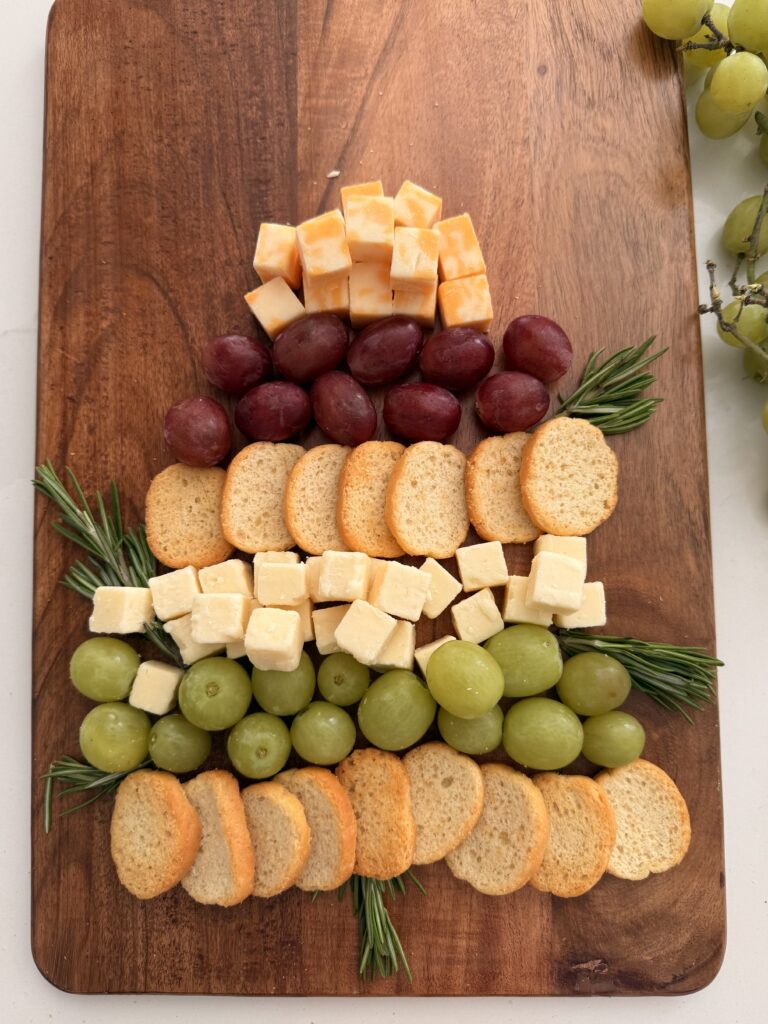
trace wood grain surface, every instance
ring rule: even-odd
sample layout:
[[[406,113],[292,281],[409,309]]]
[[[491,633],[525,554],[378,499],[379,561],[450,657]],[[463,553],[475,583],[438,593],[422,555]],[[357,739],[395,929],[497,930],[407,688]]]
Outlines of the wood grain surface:
[[[577,348],[570,386],[590,349],[615,349],[655,332],[672,350],[658,366],[657,392],[667,399],[648,427],[612,442],[621,460],[619,511],[589,540],[590,577],[606,581],[610,632],[714,647],[703,404],[684,109],[674,50],[640,26],[637,0],[618,0],[609,13],[599,0],[474,0],[341,3],[333,0],[56,0],[49,25],[40,309],[38,458],[73,466],[88,492],[119,480],[129,522],[139,520],[149,478],[171,460],[161,441],[161,415],[174,400],[209,391],[200,369],[199,349],[209,335],[254,330],[242,294],[255,284],[250,262],[260,220],[296,222],[338,204],[339,185],[381,176],[390,194],[406,176],[442,194],[446,215],[470,210],[484,248],[496,313],[494,342],[511,316],[536,310],[559,320]],[[68,658],[86,634],[87,605],[56,583],[77,554],[50,527],[51,510],[38,500],[36,519],[33,708],[33,950],[38,967],[52,983],[69,991],[334,994],[652,994],[692,992],[717,973],[725,941],[718,719],[714,708],[696,716],[693,727],[635,694],[629,704],[647,727],[646,755],[675,777],[692,810],[693,846],[680,868],[638,884],[606,878],[587,896],[567,902],[527,889],[507,898],[489,898],[452,879],[443,863],[419,871],[429,896],[412,892],[392,910],[415,977],[363,983],[357,976],[357,927],[348,905],[327,894],[313,904],[299,891],[227,910],[197,906],[180,890],[143,905],[118,886],[108,852],[109,801],[56,822],[51,836],[42,834],[42,773],[53,758],[77,752],[77,727],[89,705],[68,684]],[[468,450],[480,435],[468,411],[456,443]],[[510,568],[526,571],[530,548],[509,551]]]

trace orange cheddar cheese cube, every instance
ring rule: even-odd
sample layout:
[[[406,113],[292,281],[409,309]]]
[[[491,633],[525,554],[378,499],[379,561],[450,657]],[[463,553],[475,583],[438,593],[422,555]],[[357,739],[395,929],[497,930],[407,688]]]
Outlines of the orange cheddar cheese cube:
[[[306,221],[297,227],[297,238],[304,274],[308,277],[320,280],[342,275],[348,270],[352,263],[346,238],[345,223],[340,211],[333,210]]]
[[[297,241],[296,228],[291,226],[264,222],[260,226],[253,263],[254,268],[264,284],[276,277],[282,277],[292,289],[297,289],[301,282],[301,266]]]
[[[391,263],[394,239],[394,222],[393,201],[392,197],[356,195],[347,198],[346,229],[347,242],[352,260],[356,262],[379,263]]]
[[[347,205],[349,197],[362,195],[369,196],[383,196],[384,192],[381,180],[346,186],[342,186],[340,191],[343,214],[346,220],[347,214]]]
[[[340,276],[318,281],[303,275],[303,286],[304,304],[307,314],[319,312],[329,312],[341,317],[347,317],[349,313],[349,286],[348,273]]]
[[[483,274],[444,282],[438,286],[438,301],[443,327],[465,326],[474,328],[483,332],[487,331],[493,319],[493,311],[487,277]]]
[[[394,234],[394,246],[391,267],[391,285],[394,290],[409,292],[422,292],[430,290],[437,277],[437,266],[439,247],[439,234],[436,230],[410,227],[396,227]]]
[[[253,314],[271,339],[275,338],[278,334],[292,323],[305,315],[305,308],[283,278],[277,277],[243,296]]]
[[[372,264],[356,263],[351,268],[349,277],[350,319],[353,327],[358,327],[392,315],[392,291],[390,285],[389,267],[385,264]]]
[[[435,226],[440,235],[439,266],[440,279],[444,281],[484,274],[487,269],[470,216],[465,213],[439,222]]]
[[[416,320],[421,326],[430,327],[434,325],[436,309],[437,287],[436,280],[429,289],[421,292],[414,292],[394,291],[393,314],[409,316]]]
[[[436,195],[410,181],[406,180],[402,185],[395,198],[395,225],[425,228],[432,228],[439,219],[442,211],[442,199]]]

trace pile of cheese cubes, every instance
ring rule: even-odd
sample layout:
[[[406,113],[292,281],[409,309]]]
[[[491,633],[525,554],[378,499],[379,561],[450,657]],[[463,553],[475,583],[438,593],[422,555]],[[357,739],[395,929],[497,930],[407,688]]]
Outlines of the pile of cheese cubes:
[[[407,180],[393,198],[384,195],[381,181],[341,187],[343,214],[337,208],[305,221],[297,227],[271,223],[261,223],[253,264],[263,284],[245,296],[248,306],[271,339],[291,324],[308,313],[329,312],[349,319],[355,328],[397,314],[412,316],[423,326],[433,326],[438,304],[443,327],[466,326],[487,332],[493,316],[485,263],[470,216],[466,213],[441,221],[442,198]],[[303,304],[294,292],[303,287]]]

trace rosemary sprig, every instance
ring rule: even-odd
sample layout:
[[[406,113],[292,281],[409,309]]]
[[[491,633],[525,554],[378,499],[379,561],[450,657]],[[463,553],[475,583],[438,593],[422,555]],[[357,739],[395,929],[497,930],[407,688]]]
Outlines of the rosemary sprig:
[[[635,687],[648,695],[663,707],[681,713],[688,721],[692,721],[687,709],[700,710],[715,700],[714,680],[716,667],[724,665],[722,661],[708,654],[700,647],[688,647],[634,639],[590,634],[585,632],[560,629],[557,634],[561,649],[568,656],[590,651],[605,653],[620,661],[628,671]]]
[[[148,546],[143,524],[135,529],[124,529],[117,486],[113,480],[110,485],[109,509],[101,493],[95,495],[96,514],[92,509],[73,471],[66,468],[74,498],[49,461],[37,467],[33,486],[57,506],[62,518],[52,524],[57,531],[86,552],[86,560],[77,560],[61,580],[62,584],[85,598],[91,599],[96,588],[103,586],[130,586],[147,587],[149,578],[156,575],[156,562]],[[177,646],[165,632],[159,620],[155,619],[145,627],[145,636],[177,665],[183,666]]]
[[[385,895],[393,899],[407,891],[405,883],[408,878],[425,896],[426,890],[409,869],[405,874],[386,881],[355,875],[351,879],[353,910],[359,921],[360,949],[359,973],[362,978],[389,977],[402,966],[409,981],[412,982],[412,976],[402,944],[384,902]],[[343,898],[347,888],[346,884],[339,889],[339,899]]]
[[[111,793],[117,788],[124,777],[131,773],[126,771],[107,773],[69,756],[65,756],[51,764],[47,772],[42,776],[45,781],[45,786],[43,810],[44,814],[44,829],[46,834],[51,831],[53,816],[53,798],[75,793],[90,793],[89,797],[83,801],[60,811],[58,816],[65,816],[87,806],[104,795]],[[134,770],[148,767],[152,762],[148,758]],[[54,783],[62,784],[66,787],[54,793]]]
[[[557,396],[561,404],[557,414],[584,418],[602,430],[604,434],[621,434],[637,428],[648,420],[662,399],[654,397],[643,398],[639,397],[644,390],[656,381],[654,375],[645,371],[648,366],[666,352],[667,347],[649,355],[648,351],[656,336],[652,336],[640,345],[627,347],[600,362],[604,349],[599,349],[590,355],[577,389],[568,397]]]

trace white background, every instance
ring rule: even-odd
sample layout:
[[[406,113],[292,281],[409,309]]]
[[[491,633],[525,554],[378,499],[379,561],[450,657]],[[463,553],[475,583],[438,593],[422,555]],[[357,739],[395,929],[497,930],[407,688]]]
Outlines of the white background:
[[[0,525],[0,619],[5,634],[2,677],[3,743],[0,825],[0,1015],[7,1024],[53,1020],[60,1022],[134,1021],[140,1016],[158,1021],[191,1024],[225,1012],[230,1021],[274,1020],[319,1024],[352,1021],[458,1021],[470,1014],[475,1024],[491,1021],[663,1021],[744,1024],[766,1019],[765,977],[768,948],[768,777],[766,759],[768,728],[768,662],[763,644],[768,619],[768,437],[759,426],[760,411],[768,390],[743,379],[739,355],[719,342],[710,324],[703,327],[718,648],[727,665],[720,675],[729,935],[724,967],[704,992],[686,997],[611,1000],[497,999],[368,1000],[248,999],[201,997],[74,997],[54,989],[39,975],[30,955],[29,888],[29,761],[32,492],[29,482],[34,466],[35,378],[45,27],[50,0],[0,0]],[[723,259],[717,238],[723,218],[738,199],[758,192],[768,177],[768,169],[758,161],[751,135],[716,143],[704,139],[693,126],[691,140],[698,264],[708,255]]]

